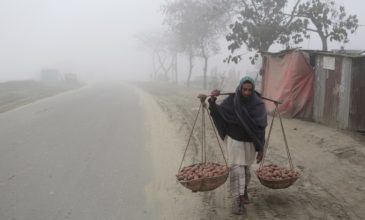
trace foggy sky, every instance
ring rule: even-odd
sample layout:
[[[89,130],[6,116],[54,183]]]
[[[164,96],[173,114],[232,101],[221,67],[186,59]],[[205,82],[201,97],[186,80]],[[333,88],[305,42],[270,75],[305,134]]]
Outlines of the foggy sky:
[[[0,79],[27,77],[31,74],[37,74],[41,68],[57,68],[63,72],[73,72],[107,77],[118,76],[122,78],[143,77],[146,68],[141,68],[140,62],[147,60],[143,53],[135,52],[138,45],[134,38],[135,33],[142,30],[161,26],[162,19],[159,11],[160,1],[143,0],[133,1],[106,0],[0,0]]]
[[[119,0],[0,0],[0,80],[25,79],[37,76],[42,68],[56,68],[63,72],[73,72],[89,78],[147,79],[151,71],[151,59],[149,54],[141,50],[134,36],[138,32],[160,28],[163,20],[160,10],[160,6],[165,0],[137,0],[133,1]],[[340,4],[344,5],[348,13],[358,15],[360,25],[365,23],[365,16],[362,10],[365,4],[362,0],[337,0]],[[350,36],[350,43],[343,46],[348,49],[364,49],[365,27],[361,26],[355,36]],[[302,48],[321,49],[321,43],[316,36],[312,34],[312,39],[302,44]],[[216,57],[213,62],[220,62],[224,56],[229,54],[223,45],[221,55]],[[329,49],[336,49],[341,46],[337,43],[329,43]],[[274,46],[270,50],[280,50],[281,46]],[[242,62],[240,66],[248,65],[248,62]]]

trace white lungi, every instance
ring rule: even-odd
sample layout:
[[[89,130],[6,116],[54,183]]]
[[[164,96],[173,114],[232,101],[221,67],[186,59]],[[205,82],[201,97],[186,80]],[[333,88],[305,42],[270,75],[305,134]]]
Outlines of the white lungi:
[[[228,159],[231,169],[230,174],[230,186],[231,192],[234,197],[237,197],[245,193],[245,188],[249,183],[251,178],[250,169],[250,165],[252,165],[255,160],[256,152],[254,146],[252,142],[245,142],[237,141],[229,137],[228,137],[227,141]]]
[[[227,141],[228,159],[230,166],[235,165],[240,165],[249,166],[253,164],[255,160],[256,153],[255,148],[252,142],[243,142],[235,140],[229,137],[228,137]]]

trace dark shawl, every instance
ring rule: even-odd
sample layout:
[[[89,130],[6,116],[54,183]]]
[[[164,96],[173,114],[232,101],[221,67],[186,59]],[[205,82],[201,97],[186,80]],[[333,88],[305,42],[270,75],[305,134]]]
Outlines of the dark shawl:
[[[265,140],[265,129],[267,125],[267,115],[265,107],[260,95],[257,91],[252,92],[251,96],[246,98],[242,97],[241,88],[244,82],[241,82],[234,94],[230,95],[219,105],[215,104],[216,97],[209,98],[209,108],[215,125],[221,138],[224,139],[227,135],[234,139],[238,139],[246,141],[248,140],[254,143],[256,151],[262,150]],[[238,131],[242,137],[238,138],[233,137],[236,136]]]

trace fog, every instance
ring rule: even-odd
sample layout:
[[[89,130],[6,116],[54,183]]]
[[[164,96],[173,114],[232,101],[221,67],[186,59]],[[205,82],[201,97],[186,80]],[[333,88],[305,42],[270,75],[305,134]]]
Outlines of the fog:
[[[163,18],[159,7],[166,1],[139,0],[135,1],[100,0],[0,0],[0,81],[26,79],[36,79],[41,69],[54,68],[63,73],[73,72],[77,74],[86,80],[115,79],[148,79],[152,71],[151,56],[148,51],[141,48],[138,41],[135,37],[137,33],[152,30],[161,29]],[[362,11],[364,3],[359,0],[344,1],[338,0],[338,3],[345,5],[348,14],[358,14],[359,24],[364,24],[364,16]],[[365,49],[364,44],[362,40],[365,36],[364,26],[360,26],[357,33],[350,37],[350,43],[344,45],[346,49]],[[229,53],[223,42],[221,54],[213,58],[210,63],[210,67],[219,66],[223,69],[228,68],[222,61]],[[320,40],[313,34],[311,39],[298,46],[313,49],[321,49]],[[234,67],[240,70],[253,69],[246,58],[242,62]],[[337,43],[329,43],[329,49],[337,49],[341,46]],[[273,46],[271,50],[281,50],[282,46]],[[195,77],[199,72],[199,64],[194,71]],[[183,71],[184,61],[178,68]],[[185,80],[183,73],[179,78]]]
[[[163,24],[159,9],[161,1],[140,0],[136,1],[100,0],[31,0],[1,0],[0,5],[0,80],[24,79],[36,77],[42,68],[55,68],[62,72],[71,72],[79,74],[85,78],[92,79],[113,78],[130,79],[147,78],[150,65],[148,55],[138,47],[138,43],[135,38],[136,33],[143,30],[157,28]],[[146,62],[145,66],[140,64]]]

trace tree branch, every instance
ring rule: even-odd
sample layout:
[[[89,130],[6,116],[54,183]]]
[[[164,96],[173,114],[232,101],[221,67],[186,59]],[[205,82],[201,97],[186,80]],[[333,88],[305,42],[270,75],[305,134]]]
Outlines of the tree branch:
[[[305,30],[315,32],[319,33],[318,32],[318,30],[309,28],[305,28]]]
[[[254,2],[254,0],[251,0],[251,3],[253,7],[254,8],[257,15],[259,15],[258,9],[257,8]],[[254,20],[253,17],[252,19]],[[261,20],[261,19],[260,18],[260,20]],[[257,22],[256,23],[257,25]]]
[[[298,6],[301,1],[302,0],[297,0],[297,1],[294,7],[293,8],[293,9],[290,15],[289,14],[290,18],[289,21],[285,24],[286,28],[293,20],[295,16],[296,18],[295,13]]]
[[[249,8],[249,6],[246,1],[247,0],[242,0],[243,5],[244,3],[245,8]],[[251,18],[255,25],[259,24],[258,23],[258,21],[253,17],[251,17]],[[256,12],[257,14],[257,9]]]

